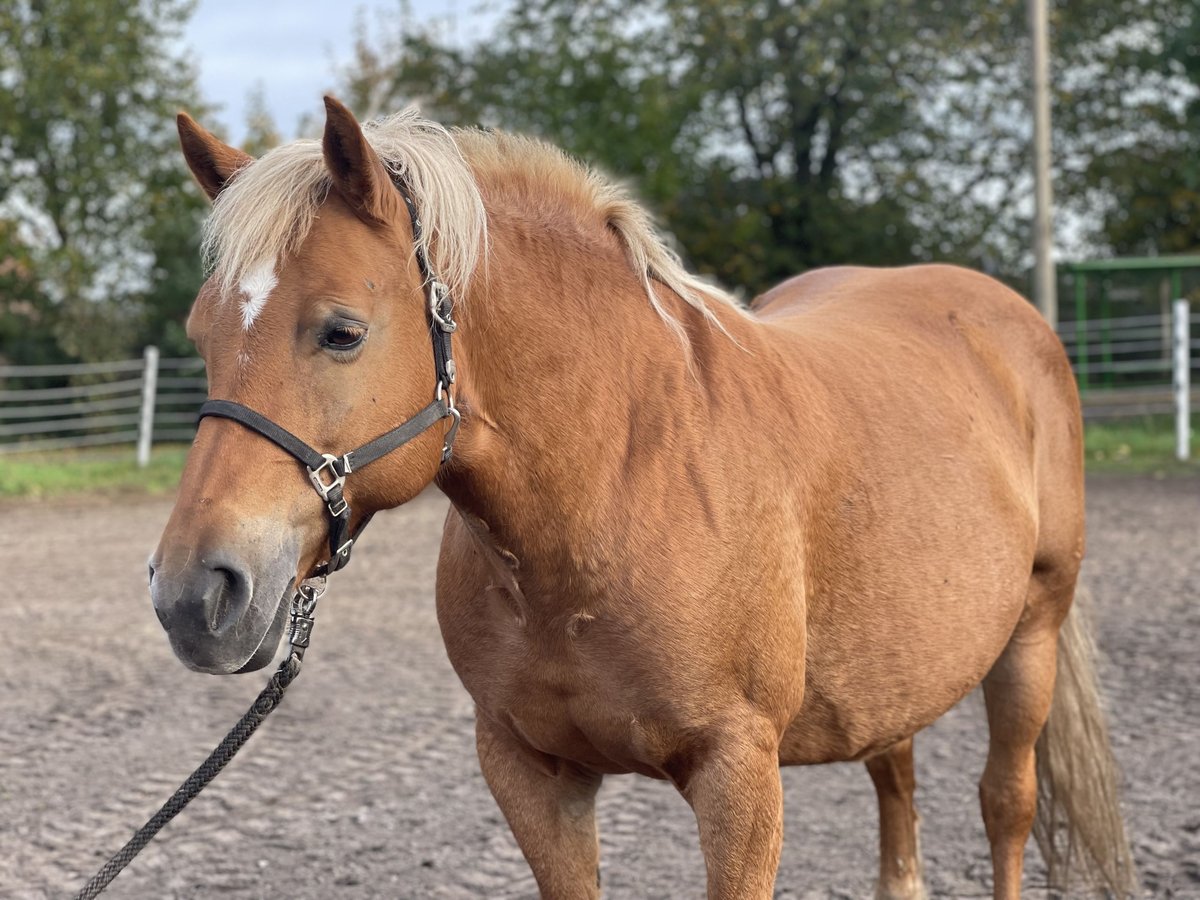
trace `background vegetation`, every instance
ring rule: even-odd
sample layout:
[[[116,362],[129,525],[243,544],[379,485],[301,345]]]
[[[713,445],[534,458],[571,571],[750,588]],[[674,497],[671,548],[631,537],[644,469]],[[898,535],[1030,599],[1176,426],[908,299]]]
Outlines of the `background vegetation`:
[[[982,268],[1026,288],[1031,205],[1028,29],[1023,2],[904,0],[765,0],[737,5],[710,0],[515,0],[493,39],[463,49],[441,38],[437,26],[402,18],[392,23],[363,23],[356,62],[343,75],[343,92],[362,114],[384,113],[416,98],[443,121],[492,125],[537,133],[636,182],[698,268],[752,293],[807,267],[850,261],[886,265],[936,259]],[[1060,0],[1052,5],[1058,194],[1060,237],[1084,255],[1120,252],[1175,252],[1200,247],[1200,153],[1200,9],[1193,0]]]
[[[932,259],[965,263],[1026,287],[1030,203],[1027,32],[1023,4],[973,0],[763,0],[739,5],[710,0],[513,0],[488,39],[466,46],[448,39],[445,23],[417,21],[402,2],[385,22],[361,21],[356,58],[335,77],[338,91],[363,117],[387,113],[415,100],[444,122],[512,128],[541,135],[633,182],[696,267],[749,294],[804,268],[848,261],[885,265]],[[9,0],[0,14],[0,363],[92,360],[133,355],[149,341],[171,354],[189,352],[180,325],[201,278],[196,241],[204,206],[176,152],[172,116],[179,107],[205,112],[178,35],[193,6],[188,0]],[[1182,252],[1200,249],[1200,14],[1194,0],[1061,0],[1053,5],[1057,182],[1062,240],[1085,254]],[[261,154],[282,138],[260,97],[250,103],[247,148]]]
[[[135,354],[146,341],[183,349],[180,315],[194,296],[201,277],[197,252],[197,225],[204,206],[181,165],[171,122],[180,106],[202,108],[191,66],[178,55],[178,36],[191,5],[181,0],[10,0],[0,4],[0,363],[24,363],[97,360]]]

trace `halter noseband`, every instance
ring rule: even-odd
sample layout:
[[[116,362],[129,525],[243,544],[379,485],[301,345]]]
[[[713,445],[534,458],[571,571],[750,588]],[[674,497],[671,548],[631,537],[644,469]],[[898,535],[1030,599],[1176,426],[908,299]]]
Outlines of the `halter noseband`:
[[[351,550],[358,534],[351,534],[351,511],[344,496],[346,476],[409,442],[443,419],[452,418],[443,447],[441,462],[449,460],[460,419],[452,397],[457,372],[452,355],[451,335],[458,327],[452,316],[453,304],[447,287],[432,273],[421,242],[421,224],[414,202],[402,185],[396,185],[410,213],[416,258],[423,282],[432,342],[436,382],[435,396],[432,402],[402,424],[362,446],[339,457],[318,451],[263,415],[237,402],[226,400],[208,400],[200,408],[199,419],[210,416],[231,419],[265,437],[297,459],[306,467],[313,486],[325,504],[331,519],[329,536],[330,560],[318,567],[316,575],[328,575],[341,569],[349,562]]]

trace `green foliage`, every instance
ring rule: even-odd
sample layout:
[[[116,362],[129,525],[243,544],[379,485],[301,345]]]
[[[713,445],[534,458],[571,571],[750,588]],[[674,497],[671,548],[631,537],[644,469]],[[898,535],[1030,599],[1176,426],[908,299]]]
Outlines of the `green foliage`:
[[[99,359],[132,353],[147,337],[156,337],[185,310],[201,279],[195,237],[204,205],[179,160],[172,119],[179,106],[197,107],[192,70],[177,52],[178,31],[192,7],[188,0],[14,0],[0,5],[0,122],[0,219],[5,220],[9,246],[18,238],[35,290],[24,285],[20,302],[36,307],[23,333],[5,334],[2,356],[15,359],[23,355],[22,341],[43,345],[50,340],[59,358]],[[13,299],[10,285],[0,285],[0,311],[11,331]]]
[[[488,38],[464,45],[443,22],[417,22],[403,0],[399,12],[370,30],[362,21],[355,60],[343,74],[343,94],[362,116],[385,114],[415,99],[442,122],[502,127],[537,134],[634,183],[698,268],[750,294],[806,268],[845,262],[886,265],[938,259],[983,268],[1022,286],[1029,261],[1028,46],[1024,4],[973,0],[762,0],[733,4],[710,0],[511,0]],[[191,352],[181,326],[201,278],[197,241],[205,204],[180,161],[171,117],[180,106],[202,114],[191,65],[180,56],[179,34],[195,0],[6,0],[0,11],[0,358],[17,363],[130,355],[152,340],[170,355]],[[1200,250],[1200,10],[1194,0],[1057,0],[1052,6],[1058,204],[1076,253],[1168,253]],[[280,141],[258,87],[250,96],[246,147],[258,155]]]
[[[49,329],[45,327],[45,314],[38,304],[39,294],[33,273],[33,261],[29,250],[18,238],[14,224],[0,219],[0,343],[5,361],[15,364],[36,365],[54,360],[56,347]]]
[[[259,82],[248,94],[246,117],[247,132],[240,149],[257,158],[281,143],[281,137],[267,105],[263,85]]]
[[[1094,237],[1097,251],[1114,255],[1151,255],[1195,252],[1200,249],[1200,8],[1187,0],[1148,3],[1141,0],[1111,0],[1099,5],[1087,0],[1069,0],[1059,6],[1056,19],[1059,44],[1057,109],[1060,192],[1068,209],[1101,225]]]
[[[502,127],[539,134],[604,168],[633,179],[700,269],[753,291],[809,267],[844,262],[891,264],[936,259],[973,265],[1021,283],[1029,263],[1029,207],[1017,201],[1031,196],[1028,38],[1025,5],[973,0],[757,0],[736,5],[713,0],[513,0],[492,38],[466,47],[449,39],[441,23],[416,22],[408,9],[369,33],[361,27],[357,58],[344,77],[345,91],[361,115],[380,114],[416,100],[442,121]],[[1194,244],[1197,193],[1196,106],[1176,102],[1185,68],[1195,84],[1197,43],[1193,0],[1061,0],[1054,7],[1059,203],[1087,243],[1121,249],[1181,250]]]
[[[981,204],[976,197],[987,186],[998,196],[1025,152],[1023,143],[1005,131],[1008,96],[999,90],[967,90],[1000,70],[1019,80],[1011,11],[983,1],[949,7],[923,0],[850,0],[729,4],[711,0],[614,0],[585,4],[559,0],[516,0],[492,40],[463,50],[440,38],[437,25],[419,25],[405,14],[395,30],[370,39],[363,28],[356,61],[345,77],[346,92],[361,114],[377,114],[418,98],[432,115],[451,122],[493,125],[540,134],[602,167],[636,180],[643,197],[658,210],[697,266],[736,286],[757,290],[808,267],[841,262],[892,264],[935,258],[980,263],[999,256],[995,204]],[[989,154],[978,146],[978,132],[962,125],[994,122]]]

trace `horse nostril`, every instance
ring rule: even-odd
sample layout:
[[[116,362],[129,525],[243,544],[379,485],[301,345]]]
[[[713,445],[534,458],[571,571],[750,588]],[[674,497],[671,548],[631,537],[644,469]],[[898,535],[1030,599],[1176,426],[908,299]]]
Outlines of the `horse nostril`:
[[[207,617],[207,626],[212,634],[220,634],[236,624],[248,606],[251,594],[247,577],[236,569],[217,566],[210,571],[209,588],[205,591],[204,606]]]
[[[236,590],[237,576],[227,568],[215,567],[214,572],[220,579],[216,594],[208,608],[210,617],[209,626],[213,633],[220,632],[229,617],[233,596]]]
[[[238,630],[251,604],[253,589],[252,575],[240,562],[227,559],[200,561],[189,567],[179,569],[151,561],[150,568],[152,580],[150,590],[158,620],[167,631],[176,635],[210,638],[216,638]]]

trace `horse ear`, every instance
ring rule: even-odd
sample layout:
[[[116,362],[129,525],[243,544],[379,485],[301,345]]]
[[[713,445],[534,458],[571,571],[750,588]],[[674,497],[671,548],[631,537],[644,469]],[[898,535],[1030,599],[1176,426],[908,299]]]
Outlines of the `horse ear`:
[[[202,127],[185,112],[180,112],[177,117],[177,126],[181,144],[186,161],[195,178],[211,200],[215,198],[241,168],[253,161],[253,157],[238,149],[226,144]]]
[[[323,139],[323,151],[326,164],[333,178],[334,187],[358,215],[369,221],[381,223],[388,221],[394,207],[394,190],[388,171],[365,137],[352,112],[335,98],[327,95],[324,99],[327,115]]]

